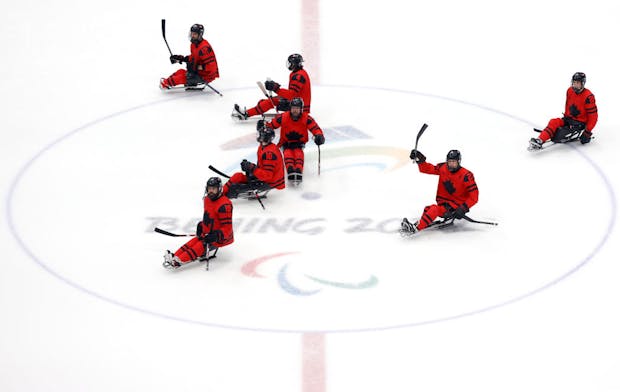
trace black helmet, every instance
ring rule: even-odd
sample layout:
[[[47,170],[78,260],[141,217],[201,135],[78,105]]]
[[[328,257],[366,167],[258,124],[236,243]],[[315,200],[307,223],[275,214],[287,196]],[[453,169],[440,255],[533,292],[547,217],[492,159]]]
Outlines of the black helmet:
[[[292,54],[288,57],[287,61],[286,66],[288,70],[292,71],[296,71],[302,68],[303,68],[303,64],[304,60],[302,56],[299,54]]]
[[[579,81],[583,83],[585,86],[586,80],[586,74],[582,72],[575,72],[572,77],[572,81]]]
[[[573,74],[571,81],[574,82],[576,81],[581,82],[581,88],[574,88],[573,86],[573,90],[577,93],[579,93],[585,88],[586,78],[586,74],[582,72],[577,72]]]
[[[201,24],[195,24],[191,26],[189,36],[191,42],[194,43],[198,43],[202,40],[204,31],[204,26]],[[192,39],[191,34],[192,33],[198,33],[198,38],[196,39]]]
[[[458,164],[456,168],[451,169],[448,165],[448,169],[452,172],[455,172],[459,170],[461,166],[460,167],[461,158],[461,154],[459,150],[450,150],[447,155],[446,158],[446,162],[449,160],[456,160]]]
[[[265,126],[260,129],[257,130],[257,141],[260,143],[264,142],[265,143],[271,143],[271,142],[275,136],[275,132],[274,129],[268,126]]]
[[[294,97],[290,102],[290,107],[298,107],[302,109],[303,110],[304,103],[302,98],[298,97]]]
[[[290,102],[290,108],[289,110],[291,114],[291,118],[295,121],[296,121],[300,118],[303,111],[304,104],[303,99],[299,97],[294,97]],[[293,114],[292,109],[297,106],[300,110],[298,114]]]
[[[216,200],[221,195],[222,191],[222,182],[220,178],[218,177],[212,177],[208,179],[205,189],[205,196],[209,197],[212,200]],[[218,188],[218,192],[215,196],[211,195],[208,194],[208,188],[210,187],[216,187]]]

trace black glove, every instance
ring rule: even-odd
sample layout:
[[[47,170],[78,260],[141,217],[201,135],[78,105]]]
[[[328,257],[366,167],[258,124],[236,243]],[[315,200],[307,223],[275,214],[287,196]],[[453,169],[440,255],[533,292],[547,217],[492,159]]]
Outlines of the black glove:
[[[256,127],[257,131],[258,131],[262,130],[265,126],[265,120],[263,119],[261,119],[257,121]]]
[[[276,108],[279,111],[285,112],[290,110],[290,102],[289,100],[285,98],[279,97],[279,101]]]
[[[202,241],[210,244],[211,243],[215,242],[218,240],[218,236],[217,232],[214,231],[207,234],[202,238]]]
[[[590,142],[591,141],[592,133],[591,131],[585,130],[584,130],[580,136],[580,140],[581,144],[585,144]]]
[[[453,213],[453,217],[456,219],[462,219],[469,210],[468,206],[464,203],[463,202]]]
[[[267,80],[264,84],[266,89],[270,91],[276,92],[279,88],[280,90],[280,84],[277,83],[271,80]]]
[[[202,222],[198,222],[196,229],[196,235],[199,239],[202,235],[203,231],[203,227]]]
[[[323,134],[318,134],[314,136],[314,141],[317,146],[319,146],[325,143],[325,138]]]
[[[185,57],[182,55],[171,55],[170,57],[170,61],[173,65],[175,63],[179,63],[183,62]]]
[[[253,173],[256,166],[255,164],[244,159],[241,163],[240,165],[243,172],[244,171],[245,172],[247,176],[251,176]]]
[[[411,159],[417,163],[424,163],[426,160],[426,158],[422,153],[415,149],[413,149],[410,154],[410,159]]]

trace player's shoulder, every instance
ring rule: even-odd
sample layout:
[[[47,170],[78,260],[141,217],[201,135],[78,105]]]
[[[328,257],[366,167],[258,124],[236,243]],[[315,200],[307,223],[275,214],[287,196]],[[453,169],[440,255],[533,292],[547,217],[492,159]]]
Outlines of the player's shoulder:
[[[224,212],[228,209],[232,209],[232,202],[227,196],[223,195],[222,194],[218,200],[218,211],[220,212]]]
[[[280,153],[280,149],[278,147],[275,143],[271,143],[267,146],[269,151],[278,153],[278,154]]]
[[[303,68],[298,70],[291,72],[290,76],[290,80],[295,81],[302,83],[306,83],[309,79],[308,73]]]
[[[474,175],[473,172],[468,169],[464,167],[461,167],[461,170],[464,181],[466,182],[474,179]]]

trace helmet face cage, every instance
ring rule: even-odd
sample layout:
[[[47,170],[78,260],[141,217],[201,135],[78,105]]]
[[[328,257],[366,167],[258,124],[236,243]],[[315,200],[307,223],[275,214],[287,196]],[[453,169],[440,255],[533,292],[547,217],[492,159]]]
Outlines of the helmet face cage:
[[[301,116],[303,112],[303,105],[304,107],[303,99],[299,97],[296,97],[291,100],[290,104],[290,108],[289,110],[291,117],[294,121],[297,121]],[[299,109],[294,111],[294,108],[298,108]]]
[[[198,42],[202,39],[204,31],[204,26],[201,24],[196,24],[192,25],[188,34],[189,40],[192,42]],[[192,33],[198,33],[198,37],[197,39],[193,39],[192,37]]]
[[[257,141],[260,143],[271,143],[271,142],[275,136],[275,132],[274,132],[273,128],[268,127],[264,127],[261,129],[257,130]]]
[[[572,77],[572,81],[580,81],[584,86],[586,82],[586,77],[585,73],[581,72],[576,72]]]
[[[572,76],[571,83],[571,87],[575,93],[579,94],[585,87],[586,80],[586,76],[585,73],[581,72],[577,72]],[[579,87],[575,86],[574,82],[580,82],[581,86]]]
[[[206,186],[205,187],[205,191],[204,196],[209,198],[213,200],[218,198],[221,195],[222,191],[222,182],[220,178],[218,177],[211,177],[207,182]],[[209,187],[217,187],[218,191],[215,195],[210,195],[208,191]]]
[[[290,106],[292,110],[293,107],[298,107],[303,110],[304,103],[302,98],[298,97],[294,97],[290,102]]]
[[[460,169],[461,158],[461,154],[459,150],[450,150],[447,155],[446,158],[446,165],[448,160],[456,160],[458,165],[454,168],[450,168],[448,164],[448,168],[451,172],[454,172]]]
[[[291,54],[288,58],[286,64],[287,69],[291,71],[302,68],[302,65],[304,61],[302,56],[299,54]]]

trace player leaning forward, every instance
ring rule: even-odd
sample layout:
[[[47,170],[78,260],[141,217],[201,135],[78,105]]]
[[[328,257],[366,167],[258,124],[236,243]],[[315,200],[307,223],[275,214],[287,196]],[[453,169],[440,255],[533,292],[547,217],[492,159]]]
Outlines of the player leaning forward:
[[[436,198],[436,203],[425,207],[421,218],[414,223],[409,222],[405,217],[401,223],[401,231],[415,233],[429,226],[436,218],[441,217],[445,219],[462,219],[465,215],[478,201],[478,188],[472,172],[460,165],[461,159],[461,153],[457,150],[449,150],[445,161],[436,165],[426,162],[426,157],[420,152],[415,149],[411,151],[410,158],[417,164],[420,172],[439,176]]]
[[[203,219],[197,224],[196,235],[173,254],[168,250],[164,256],[164,267],[169,268],[177,268],[184,264],[199,260],[204,257],[209,257],[208,251],[231,244],[234,240],[233,232],[232,219],[233,207],[231,202],[223,193],[222,188],[222,180],[218,177],[211,177],[207,182],[203,199]]]

